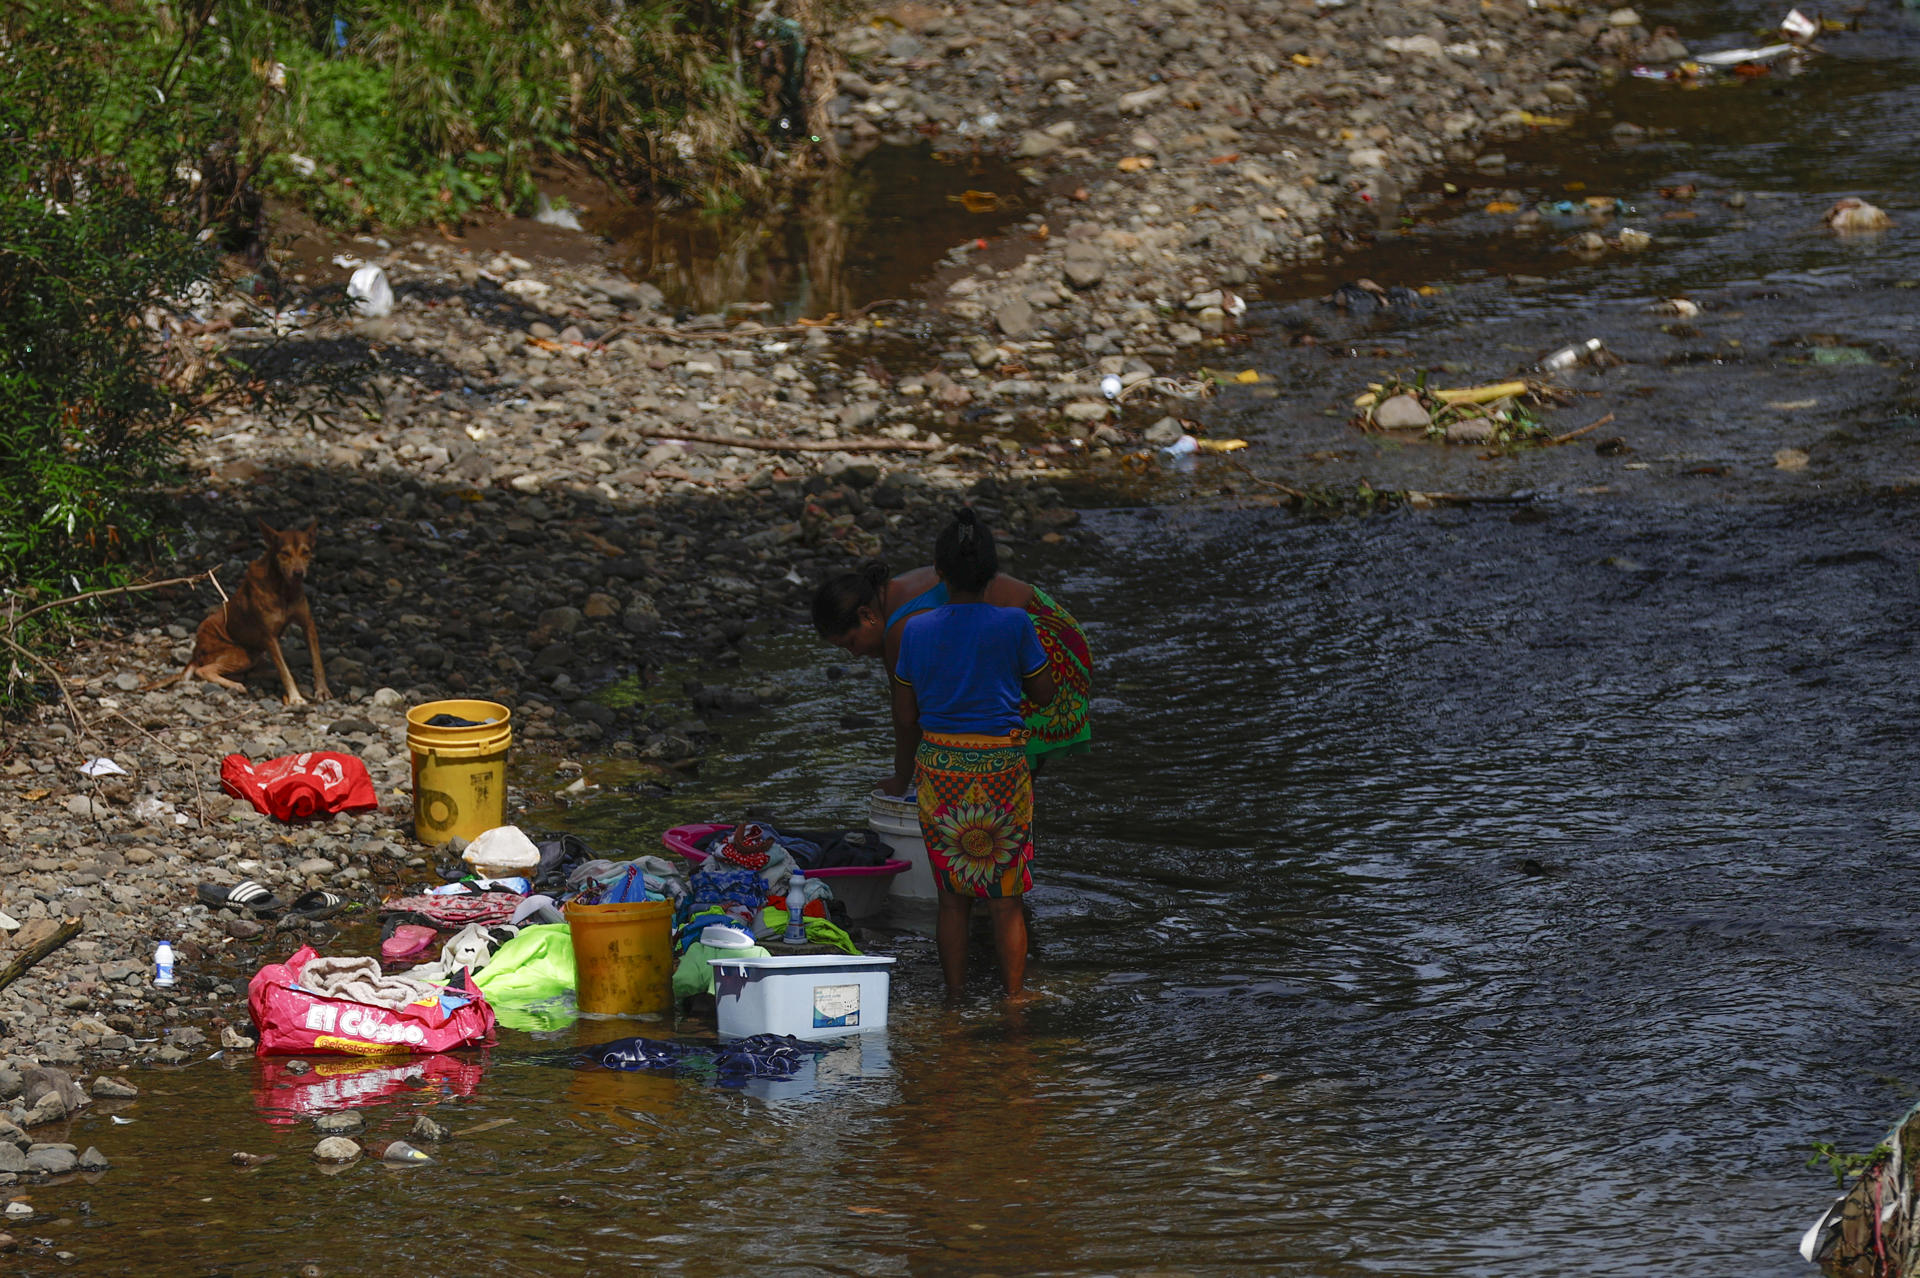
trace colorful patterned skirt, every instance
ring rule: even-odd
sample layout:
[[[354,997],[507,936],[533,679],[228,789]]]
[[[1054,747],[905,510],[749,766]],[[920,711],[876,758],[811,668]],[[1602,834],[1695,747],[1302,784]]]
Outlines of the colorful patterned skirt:
[[[1089,703],[1091,684],[1091,653],[1084,633],[1072,614],[1036,586],[1027,611],[1036,629],[1058,692],[1052,703],[1041,707],[1023,698],[1020,711],[1030,735],[1025,748],[1028,758],[1035,761],[1050,753],[1071,754],[1091,750]]]
[[[982,898],[1016,897],[1030,889],[1032,798],[1031,772],[1022,732],[1007,736],[925,732],[917,752],[916,781],[919,820],[934,877],[941,891]]]

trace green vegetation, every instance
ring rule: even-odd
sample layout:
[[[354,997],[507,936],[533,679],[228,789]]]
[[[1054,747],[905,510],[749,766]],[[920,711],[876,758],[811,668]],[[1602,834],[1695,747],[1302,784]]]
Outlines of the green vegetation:
[[[191,423],[225,398],[263,394],[262,380],[199,341],[207,303],[232,289],[220,276],[225,251],[259,260],[267,234],[264,195],[281,195],[341,229],[453,220],[484,207],[531,212],[540,165],[576,162],[634,186],[677,190],[716,208],[770,185],[781,169],[804,165],[810,146],[767,125],[823,98],[832,74],[826,58],[805,56],[814,0],[786,0],[794,19],[725,0],[13,0],[0,7],[0,580],[16,616],[37,601],[120,583],[166,524],[159,495]],[[17,632],[0,619],[0,639],[9,644],[59,620],[55,610]],[[250,280],[255,268],[233,260],[229,273]],[[14,666],[0,701],[10,700],[21,671]]]
[[[153,530],[152,516],[138,494],[167,464],[192,410],[218,378],[183,341],[169,339],[212,271],[222,228],[241,216],[234,116],[204,106],[211,88],[233,73],[232,56],[193,21],[167,31],[106,5],[60,1],[14,5],[0,19],[0,378],[0,578],[17,590],[57,591],[96,584]],[[96,56],[103,41],[114,43],[116,66]]]
[[[793,75],[805,44],[785,37],[788,21],[758,18],[750,5],[719,0],[480,0],[468,4],[425,0],[224,0],[231,24],[268,61],[269,77],[284,87],[289,111],[257,130],[252,142],[268,153],[260,181],[335,227],[454,220],[483,206],[530,213],[537,198],[533,174],[542,163],[571,159],[636,188],[686,191],[711,202],[722,191],[756,191],[792,157],[776,150],[771,121],[806,86]]]
[[[1814,1142],[1811,1147],[1812,1153],[1805,1165],[1810,1169],[1824,1166],[1834,1177],[1837,1186],[1844,1187],[1849,1179],[1871,1168],[1891,1153],[1890,1148],[1884,1143],[1864,1153],[1846,1153],[1830,1142]]]

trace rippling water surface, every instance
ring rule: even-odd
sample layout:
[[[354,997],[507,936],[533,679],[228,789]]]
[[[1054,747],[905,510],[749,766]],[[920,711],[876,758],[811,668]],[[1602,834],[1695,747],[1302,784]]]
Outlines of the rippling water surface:
[[[41,1191],[75,1250],[164,1246],[182,1271],[270,1273],[307,1260],[347,1272],[439,1271],[497,1255],[502,1273],[773,1267],[774,1272],[1783,1273],[1824,1184],[1801,1164],[1815,1138],[1864,1147],[1906,1102],[1920,998],[1914,973],[1913,598],[1920,532],[1906,508],[1804,507],[1560,514],[1541,524],[1480,512],[1304,526],[1282,516],[1111,512],[1094,517],[1101,553],[1076,566],[1036,564],[1084,616],[1101,662],[1100,752],[1042,779],[1039,1003],[1018,1016],[996,1010],[985,973],[964,1009],[944,1012],[913,942],[886,1039],[835,1049],[808,1084],[733,1092],[692,1081],[569,1072],[534,1061],[537,1051],[631,1031],[620,1024],[504,1037],[468,1096],[409,1089],[367,1111],[390,1137],[426,1106],[457,1129],[512,1117],[408,1173],[363,1166],[326,1180],[304,1162],[314,1136],[248,1060],[145,1075],[133,1127],[81,1124],[120,1161],[99,1184]],[[879,754],[859,732],[817,726],[878,695],[879,682],[829,679],[827,652],[778,640],[754,658],[787,672],[794,700],[733,724],[709,795],[586,806],[610,831],[733,812],[739,794],[784,810],[851,817]],[[235,1147],[284,1157],[253,1172],[221,1165]]]

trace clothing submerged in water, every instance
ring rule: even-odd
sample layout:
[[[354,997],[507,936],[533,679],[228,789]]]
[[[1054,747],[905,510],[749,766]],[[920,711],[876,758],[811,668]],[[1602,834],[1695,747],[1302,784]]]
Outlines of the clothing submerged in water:
[[[722,1086],[757,1078],[783,1079],[795,1076],[809,1057],[829,1051],[829,1046],[780,1035],[760,1034],[716,1046],[640,1037],[623,1039],[581,1049],[575,1067],[700,1074],[711,1072]]]
[[[481,720],[476,721],[445,713],[440,713],[426,721],[428,726],[445,727],[461,727],[484,726],[497,722],[493,719]]]
[[[1068,610],[1036,585],[1025,610],[1034,625],[1056,688],[1055,700],[1042,707],[1023,697],[1019,715],[1030,734],[1025,748],[1029,759],[1037,763],[1046,755],[1084,753],[1091,749],[1090,707],[1092,656],[1084,630]],[[888,630],[903,619],[946,605],[951,597],[943,581],[893,611],[886,620]]]

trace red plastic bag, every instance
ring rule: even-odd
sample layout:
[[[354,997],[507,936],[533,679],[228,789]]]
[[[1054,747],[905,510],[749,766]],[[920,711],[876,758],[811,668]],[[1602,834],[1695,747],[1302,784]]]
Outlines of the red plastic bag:
[[[307,1073],[295,1073],[284,1060],[269,1057],[258,1060],[253,1102],[268,1123],[288,1126],[319,1114],[401,1099],[432,1099],[435,1095],[467,1097],[475,1093],[485,1073],[485,1057],[437,1054],[425,1057],[370,1059],[339,1058],[318,1060]]]
[[[364,811],[378,808],[377,794],[364,764],[354,756],[335,752],[309,752],[253,764],[240,754],[228,755],[221,764],[222,788],[232,796],[246,799],[259,811],[283,821],[299,820],[321,814]]]
[[[465,971],[458,985],[449,985],[435,998],[396,1009],[319,995],[299,987],[300,970],[318,954],[305,945],[284,964],[269,964],[254,975],[249,984],[249,1004],[258,1033],[258,1055],[338,1054],[367,1056],[400,1053],[435,1053],[494,1042],[495,1016]]]

